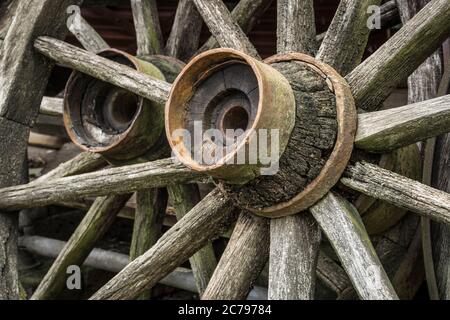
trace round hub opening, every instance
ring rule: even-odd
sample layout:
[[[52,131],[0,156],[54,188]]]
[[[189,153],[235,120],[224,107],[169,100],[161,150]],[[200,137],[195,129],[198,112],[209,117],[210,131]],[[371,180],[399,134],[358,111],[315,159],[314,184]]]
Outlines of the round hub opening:
[[[118,131],[125,131],[129,126],[133,120],[138,109],[138,100],[137,96],[125,90],[121,89],[112,89],[108,94],[106,98],[105,103],[103,107],[103,113],[105,121],[114,129]]]
[[[224,134],[226,134],[227,130],[231,130],[235,131],[240,130],[244,131],[247,129],[249,122],[249,116],[247,111],[244,107],[240,106],[234,106],[227,110],[223,116],[221,123],[221,128]]]

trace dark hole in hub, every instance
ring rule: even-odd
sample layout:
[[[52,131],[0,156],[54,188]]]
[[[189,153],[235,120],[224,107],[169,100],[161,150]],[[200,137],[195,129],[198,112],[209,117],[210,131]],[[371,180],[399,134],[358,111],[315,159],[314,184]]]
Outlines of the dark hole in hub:
[[[230,129],[233,130],[240,130],[244,131],[247,129],[249,122],[249,116],[247,111],[244,107],[240,106],[235,106],[227,110],[223,116],[222,121],[221,128],[222,126],[222,130],[226,135],[226,131]]]
[[[133,120],[138,109],[138,99],[136,95],[125,90],[121,89],[114,89],[109,91],[105,100],[105,103],[103,107],[103,112],[104,118],[108,125],[113,129],[121,132],[126,130],[129,126]]]

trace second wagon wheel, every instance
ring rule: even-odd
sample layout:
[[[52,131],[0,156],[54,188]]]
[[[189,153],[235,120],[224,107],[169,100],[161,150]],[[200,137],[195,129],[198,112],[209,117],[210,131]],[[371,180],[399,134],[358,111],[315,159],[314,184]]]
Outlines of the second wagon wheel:
[[[340,193],[336,183],[443,223],[450,223],[450,195],[364,161],[349,161],[353,147],[372,152],[387,152],[450,130],[450,96],[445,96],[421,103],[383,111],[375,111],[395,87],[420,65],[450,34],[450,3],[446,0],[433,0],[365,61],[359,65],[368,38],[367,7],[380,1],[342,1],[330,27],[317,52],[312,1],[278,0],[278,55],[261,62],[256,50],[221,0],[180,1],[182,12],[193,12],[194,3],[221,48],[200,54],[185,67],[173,86],[166,82],[124,65],[48,37],[39,37],[34,44],[35,49],[44,55],[89,76],[111,84],[159,104],[166,104],[166,128],[171,146],[183,164],[166,159],[63,177],[74,173],[85,172],[97,157],[88,153],[76,160],[76,169],[67,165],[48,182],[39,182],[0,190],[0,208],[12,210],[93,196],[103,197],[85,218],[107,224],[109,220],[105,212],[120,207],[124,197],[119,194],[197,181],[211,175],[219,186],[197,204],[152,246],[128,265],[94,295],[91,299],[132,299],[154,285],[236,221],[232,236],[202,295],[204,299],[244,299],[269,256],[269,299],[313,299],[318,249],[322,230],[332,245],[361,299],[397,299],[397,295],[383,269],[357,211]],[[243,129],[243,141],[252,143],[251,129],[280,129],[280,154],[278,174],[260,176],[260,161],[243,168],[219,161],[204,166],[182,152],[186,146],[183,140],[172,140],[172,129],[189,128],[196,116],[194,110],[216,129]],[[86,238],[90,244],[97,234],[86,234],[86,225],[81,225],[55,264],[60,269],[71,255],[78,255],[75,260],[83,260],[91,248],[83,248],[81,244]],[[133,1],[136,21],[144,20],[146,26],[154,25],[156,13],[153,1]],[[144,36],[155,33],[137,31],[142,56],[154,53],[159,42]],[[169,41],[168,50],[177,48],[183,41],[179,33]],[[190,99],[202,90],[206,93],[199,99]],[[47,278],[51,288],[55,281],[50,273]],[[222,75],[222,82],[213,80],[216,74]],[[370,111],[356,116],[356,109]]]

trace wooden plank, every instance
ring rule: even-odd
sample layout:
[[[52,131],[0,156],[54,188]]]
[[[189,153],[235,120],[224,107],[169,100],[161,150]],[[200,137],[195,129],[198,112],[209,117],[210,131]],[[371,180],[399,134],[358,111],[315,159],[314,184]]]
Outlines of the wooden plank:
[[[355,145],[359,148],[374,152],[385,152],[399,148],[450,131],[450,95],[411,104],[406,106],[379,111],[359,114],[358,119],[358,127],[355,139]]]
[[[221,0],[193,0],[196,5],[199,12],[202,16],[209,29],[220,45],[222,47],[235,49],[254,57],[259,58],[259,56],[253,45],[239,26],[233,19],[229,11],[225,5]]]
[[[450,2],[446,0],[433,0],[410,20],[381,47],[373,54],[349,74],[346,78],[352,90],[357,106],[368,111],[376,110],[397,85],[406,79],[427,57],[431,55],[450,34]]]
[[[130,249],[130,261],[134,260],[143,254],[154,245],[162,234],[162,224],[166,209],[167,203],[167,191],[164,189],[148,189],[144,190],[141,190],[136,193],[136,206],[134,224]],[[139,300],[147,300],[151,298],[151,291],[148,290],[139,295]]]
[[[109,46],[106,42],[87,21],[79,14],[77,14],[69,28],[71,32],[77,39],[85,49],[94,53],[104,50],[109,48]]]
[[[76,265],[81,266],[84,261],[94,247],[97,242],[109,228],[118,213],[129,199],[131,194],[117,196],[103,197],[98,197],[92,206],[70,238],[33,294],[31,300],[40,300],[55,299],[66,284],[67,272],[67,268],[71,265]]]
[[[96,300],[112,299],[132,299],[147,288],[151,287],[174,270],[208,242],[222,233],[235,221],[236,217],[233,213],[233,205],[231,201],[215,189],[198,204],[184,217],[165,233],[151,249],[129,264],[118,274],[90,298]]]
[[[139,72],[131,68],[96,55],[66,43],[62,41],[47,37],[39,37],[34,44],[35,48],[41,53],[54,60],[66,66],[74,69],[132,92],[153,101],[160,103],[165,103],[168,98],[171,86],[170,84]]]
[[[74,176],[59,178],[41,183],[32,183],[25,185],[7,188],[0,190],[0,208],[11,210],[15,210],[39,206],[44,206],[49,204],[80,199],[85,197],[110,195],[133,192],[143,189],[163,187],[167,185],[178,183],[187,183],[197,181],[202,179],[203,175],[190,170],[171,159],[165,159],[156,161],[140,164],[111,168],[95,172],[87,173]]]
[[[40,107],[40,113],[45,115],[54,116],[58,116],[62,117],[63,113],[63,99],[61,98],[47,97],[43,97]]]
[[[315,291],[316,271],[319,248],[321,237],[321,233],[317,224],[308,212],[304,212],[296,215],[270,220],[270,238],[269,299],[276,300],[313,300]]]
[[[58,137],[45,134],[35,133],[37,132],[31,132],[29,136],[28,143],[29,145],[43,147],[51,149],[60,149],[63,145],[65,141],[66,140],[59,137]]]
[[[267,262],[269,254],[269,219],[259,217],[247,212],[242,212],[239,217],[234,228],[233,233],[227,246],[209,283],[209,284],[202,297],[203,300],[241,300],[246,298],[251,289],[254,282],[261,272]]]
[[[406,209],[439,222],[450,223],[450,194],[433,188],[395,173],[366,162],[359,162],[348,167],[340,181],[348,187],[380,200],[383,200],[400,208]]]
[[[178,4],[174,22],[167,43],[165,50],[166,54],[177,58],[186,62],[194,55],[199,45],[202,26],[203,22],[202,18],[198,12],[193,0],[180,0]]]
[[[213,243],[208,243],[191,257],[189,260],[192,268],[199,294],[202,296],[212,276],[217,265],[217,261],[212,244]],[[176,214],[178,220],[181,220],[200,200],[200,195],[197,185],[191,184],[193,185],[174,185],[168,186],[168,190],[172,205],[174,206]]]
[[[312,0],[277,0],[277,52],[280,53],[299,52],[313,55],[316,51],[316,43],[315,39],[316,35],[314,13],[314,6]],[[303,30],[300,32],[293,32],[293,30]]]
[[[131,6],[136,33],[137,45],[137,55],[140,56],[159,54],[163,52],[163,40],[159,19],[157,5],[155,0],[131,0]]]
[[[319,49],[316,58],[334,67],[340,74],[344,76],[354,69],[361,61],[366,47],[369,35],[371,30],[368,26],[368,22],[370,15],[367,9],[371,6],[379,6],[382,0],[349,0],[347,1],[340,1],[338,8]]]
[[[331,192],[310,209],[310,210],[331,243],[337,254],[344,268],[347,272],[358,294],[362,299],[375,300],[397,300],[398,298],[377,256],[359,215],[355,208],[343,198],[332,193]]]
[[[245,34],[249,34],[256,25],[258,21],[267,10],[273,2],[275,0],[240,0],[233,9],[231,15],[234,21],[240,26],[242,30]],[[212,49],[220,47],[217,41],[212,35],[198,51],[197,54]]]

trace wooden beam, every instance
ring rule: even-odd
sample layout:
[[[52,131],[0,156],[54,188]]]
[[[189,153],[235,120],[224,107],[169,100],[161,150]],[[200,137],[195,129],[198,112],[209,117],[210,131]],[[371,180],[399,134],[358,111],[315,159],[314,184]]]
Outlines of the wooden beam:
[[[273,2],[275,0],[240,0],[237,4],[232,11],[231,15],[234,21],[240,26],[242,30],[245,34],[249,34],[263,14],[264,14]],[[211,36],[202,47],[198,50],[197,54],[212,49],[219,47],[217,40],[212,36]]]
[[[40,113],[45,115],[62,117],[63,113],[63,99],[61,98],[47,97],[43,97],[40,107]]]
[[[362,299],[375,300],[397,300],[398,298],[377,256],[359,215],[355,208],[343,198],[332,193],[329,193],[315,205],[309,209],[331,243],[337,254],[344,268],[347,272],[358,294]]]
[[[334,67],[343,77],[351,71],[361,62],[371,30],[368,25],[368,21],[371,14],[367,12],[370,6],[380,6],[381,0],[346,0],[340,2],[334,17],[329,27],[325,37],[320,47],[316,58]]]
[[[71,32],[77,39],[85,49],[91,52],[95,53],[104,50],[110,47],[106,42],[96,31],[81,15],[76,13],[78,15],[74,19],[72,24],[68,27]]]
[[[136,206],[133,231],[130,247],[130,261],[134,260],[151,248],[155,244],[162,234],[162,226],[167,204],[167,191],[161,188],[159,189],[150,189],[140,190],[136,192]],[[150,300],[152,291],[148,290],[139,295],[139,300]]]
[[[450,224],[450,194],[433,188],[390,171],[381,168],[375,165],[364,162],[358,162],[348,167],[340,181],[348,187],[380,200],[383,200],[398,207],[406,209],[439,222]]]
[[[239,26],[233,19],[228,9],[225,5],[222,0],[193,0],[196,5],[199,12],[202,16],[209,29],[220,45],[221,47],[228,48],[232,48],[243,52],[254,57],[259,58],[259,55],[253,45]]]
[[[68,6],[80,4],[80,0],[67,0],[57,1],[44,0],[42,1],[21,1],[15,11],[15,16],[9,28],[1,48],[0,63],[0,131],[1,137],[0,148],[3,152],[0,158],[0,186],[3,187],[17,184],[21,182],[23,166],[30,127],[38,113],[40,103],[52,69],[51,62],[35,54],[32,45],[37,34],[47,34],[57,38],[64,38],[66,31],[65,21],[67,17],[63,14]],[[10,217],[0,212],[0,299],[18,299],[17,252],[17,240],[18,228],[17,217]]]
[[[355,139],[355,143],[356,147],[373,152],[385,152],[409,145],[450,131],[450,95],[412,104],[406,106],[379,111],[359,114],[358,119],[358,127]]]
[[[202,174],[194,172],[171,159],[165,159],[156,161],[140,164],[111,168],[99,171],[55,179],[41,183],[33,183],[26,185],[0,189],[0,209],[17,210],[21,209],[47,205],[60,202],[69,201],[86,197],[111,195],[127,193],[136,191],[143,189],[163,187],[167,185],[178,183],[187,183],[201,180]]]
[[[307,211],[296,215],[270,220],[270,238],[269,299],[274,300],[313,300],[315,290],[316,272],[321,234],[319,227],[311,215]]]
[[[76,265],[81,266],[97,242],[109,228],[113,222],[117,214],[123,207],[131,195],[123,195],[97,198],[92,206],[66,244],[31,297],[32,300],[39,300],[56,299],[66,283],[67,273],[67,268],[71,265]]]
[[[35,40],[34,46],[39,52],[61,64],[122,88],[153,101],[164,104],[168,98],[171,86],[170,84],[139,72],[131,68],[96,55],[61,41],[48,37],[40,37]]]
[[[213,243],[208,243],[189,259],[200,297],[202,296],[217,266],[217,261],[212,244]],[[168,192],[178,220],[181,220],[200,200],[200,193],[197,185],[193,184],[188,184],[184,185],[174,185],[168,186]]]
[[[117,275],[93,295],[90,299],[99,300],[133,299],[147,288],[151,287],[174,270],[208,242],[222,233],[235,221],[236,217],[233,213],[233,203],[216,189],[208,195],[185,216],[163,235],[151,249],[129,264]]]
[[[228,244],[208,285],[202,297],[203,300],[241,300],[246,298],[251,289],[254,282],[261,272],[267,262],[269,254],[269,219],[258,217],[245,211],[240,214],[232,235]]]
[[[157,54],[162,54],[164,49],[163,44],[163,40],[160,24],[156,0],[131,0],[131,7],[133,15],[133,19],[136,32],[137,46],[137,55],[141,56]]]
[[[433,0],[410,20],[381,47],[373,54],[349,74],[346,78],[352,90],[357,106],[368,111],[376,110],[397,85],[406,79],[427,57],[431,55],[450,34],[450,2],[446,0]]]
[[[316,44],[316,35],[313,0],[277,0],[277,52],[280,53],[299,52],[314,55],[317,49]],[[293,32],[293,30],[301,30],[301,32]]]
[[[193,0],[180,0],[178,4],[174,22],[167,43],[165,50],[166,54],[177,58],[183,61],[188,61],[195,53],[199,45],[202,26],[203,22],[202,18],[198,12]]]

